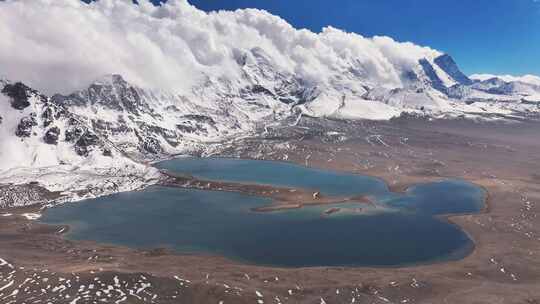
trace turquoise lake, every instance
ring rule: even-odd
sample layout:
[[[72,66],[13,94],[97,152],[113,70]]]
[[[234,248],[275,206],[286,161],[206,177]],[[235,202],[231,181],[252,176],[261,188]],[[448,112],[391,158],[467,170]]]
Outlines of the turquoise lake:
[[[212,159],[182,158],[159,163],[158,167],[207,179],[304,188],[320,191],[324,194],[344,196],[368,195],[377,203],[373,206],[353,202],[337,205],[344,211],[327,217],[321,214],[333,205],[320,206],[266,213],[251,212],[252,208],[271,203],[270,199],[227,192],[193,190],[153,186],[144,191],[124,193],[65,205],[47,210],[40,221],[52,224],[68,224],[72,227],[66,237],[76,240],[90,240],[139,248],[169,247],[180,253],[221,255],[240,262],[261,265],[292,267],[333,266],[398,266],[461,259],[472,251],[475,245],[460,228],[446,221],[439,215],[478,212],[484,207],[485,192],[475,185],[459,180],[448,180],[414,186],[403,193],[391,193],[384,181],[372,177],[307,168],[289,163],[233,159]],[[362,207],[362,213],[352,212]]]

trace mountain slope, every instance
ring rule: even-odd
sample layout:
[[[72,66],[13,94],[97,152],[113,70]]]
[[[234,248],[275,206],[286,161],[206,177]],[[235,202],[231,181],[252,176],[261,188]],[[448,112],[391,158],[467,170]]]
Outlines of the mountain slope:
[[[106,139],[98,135],[85,119],[54,103],[47,97],[19,82],[0,81],[0,184],[21,184],[35,182],[50,191],[67,191],[60,200],[71,200],[125,190],[131,190],[150,183],[159,177],[157,170],[135,162],[124,156],[123,152]],[[7,205],[11,206],[29,203],[22,200],[18,202],[9,202],[1,198],[0,207]]]

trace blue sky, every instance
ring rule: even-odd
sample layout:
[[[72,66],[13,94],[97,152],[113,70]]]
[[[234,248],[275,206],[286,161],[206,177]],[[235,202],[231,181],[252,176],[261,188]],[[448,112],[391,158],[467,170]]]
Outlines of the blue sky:
[[[283,18],[296,27],[310,29],[317,32],[323,27],[329,25],[349,31],[360,33],[365,36],[386,35],[401,41],[411,41],[418,44],[430,46],[448,53],[454,57],[465,73],[522,74],[540,74],[540,0],[188,0],[194,5],[205,10],[230,9],[252,7],[264,9]]]

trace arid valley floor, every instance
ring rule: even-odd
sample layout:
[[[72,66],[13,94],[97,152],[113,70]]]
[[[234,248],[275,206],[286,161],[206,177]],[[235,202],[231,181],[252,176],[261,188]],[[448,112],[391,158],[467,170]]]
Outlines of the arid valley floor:
[[[41,225],[19,214],[37,212],[37,208],[0,210],[0,303],[239,303],[460,303],[516,303],[531,304],[540,303],[540,132],[540,123],[534,121],[474,122],[463,120],[436,120],[401,118],[386,122],[315,120],[305,118],[297,125],[290,124],[278,129],[269,129],[262,137],[246,138],[228,144],[217,156],[283,160],[309,166],[381,177],[397,192],[417,183],[448,178],[461,178],[484,187],[489,193],[487,208],[482,214],[451,216],[449,220],[464,229],[476,243],[473,254],[460,261],[398,268],[273,268],[245,265],[216,256],[194,255],[178,255],[165,248],[138,250],[85,241],[75,242],[64,239],[62,234],[68,228]]]

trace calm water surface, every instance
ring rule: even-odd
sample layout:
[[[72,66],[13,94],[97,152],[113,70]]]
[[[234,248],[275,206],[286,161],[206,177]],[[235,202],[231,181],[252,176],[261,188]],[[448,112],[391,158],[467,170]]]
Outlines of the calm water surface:
[[[152,187],[142,192],[123,193],[49,209],[42,218],[42,222],[54,224],[70,224],[72,228],[66,237],[77,240],[91,240],[140,248],[169,247],[183,253],[219,254],[242,262],[264,265],[298,267],[307,266],[390,266],[458,259],[469,253],[474,245],[462,230],[437,216],[442,214],[477,212],[483,208],[484,194],[483,190],[471,184],[455,180],[418,185],[401,194],[391,193],[383,180],[370,177],[312,169],[280,162],[222,159],[200,159],[190,158],[163,162],[158,166],[174,171],[192,174],[200,178],[318,189],[328,195],[369,195],[378,202],[374,207],[356,203],[339,204],[344,211],[330,216],[321,216],[322,212],[332,206],[321,206],[268,213],[255,213],[249,209],[271,203],[268,199],[235,193]],[[353,212],[363,208],[361,213]]]

